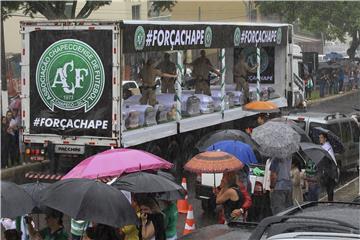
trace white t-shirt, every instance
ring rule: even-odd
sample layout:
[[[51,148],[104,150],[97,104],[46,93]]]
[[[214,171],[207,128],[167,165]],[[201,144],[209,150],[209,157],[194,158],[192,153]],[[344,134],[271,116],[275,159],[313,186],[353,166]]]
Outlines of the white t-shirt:
[[[332,159],[335,163],[337,166],[337,163],[333,149],[329,142],[325,142],[322,146],[322,148],[328,152],[332,158]]]

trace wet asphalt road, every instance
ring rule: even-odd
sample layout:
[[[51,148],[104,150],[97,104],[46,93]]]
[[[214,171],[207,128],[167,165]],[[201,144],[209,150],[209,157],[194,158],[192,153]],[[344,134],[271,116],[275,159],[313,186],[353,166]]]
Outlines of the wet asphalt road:
[[[356,104],[359,105],[360,103],[360,91],[356,90],[348,94],[344,94],[340,97],[323,102],[319,103],[315,103],[308,107],[308,111],[315,112],[336,113],[336,112],[348,114],[354,112],[353,106]]]

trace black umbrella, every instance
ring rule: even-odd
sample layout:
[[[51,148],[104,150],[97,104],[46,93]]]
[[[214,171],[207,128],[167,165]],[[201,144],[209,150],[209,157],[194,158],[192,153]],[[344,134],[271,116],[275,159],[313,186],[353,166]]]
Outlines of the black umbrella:
[[[132,173],[118,178],[112,185],[118,189],[127,191],[135,193],[155,193],[175,191],[183,189],[181,186],[172,181],[165,177],[155,174],[143,172],[135,172],[137,173]]]
[[[318,139],[318,138],[321,133],[325,133],[327,135],[327,139],[332,147],[335,154],[336,153],[341,153],[345,152],[345,148],[340,138],[331,131],[327,129],[325,129],[321,127],[316,127],[311,129],[313,139]]]
[[[311,143],[300,143],[300,147],[303,152],[311,159],[317,164],[324,158],[332,159],[331,155],[324,149],[319,145]],[[335,162],[334,163],[335,165]]]
[[[52,184],[49,183],[36,182],[32,183],[29,183],[20,185],[31,197],[33,201],[35,207],[32,212],[33,213],[39,213],[43,212],[46,207],[44,206],[40,206],[40,199],[44,189],[45,189]]]
[[[300,143],[300,145],[301,151],[298,152],[302,155],[304,154],[315,163],[318,169],[318,172],[322,175],[326,175],[334,179],[338,177],[337,167],[335,161],[334,161],[329,153],[319,145],[311,143]]]
[[[259,145],[246,133],[240,130],[232,129],[228,129],[226,130],[220,130],[206,134],[199,140],[195,147],[201,152],[206,151],[208,147],[220,141],[225,140],[237,140],[245,143],[249,145],[254,149],[259,149]]]
[[[298,133],[301,137],[300,141],[303,142],[307,142],[311,143],[312,141],[311,139],[302,128],[297,125],[297,123],[291,120],[284,118],[276,118],[269,120],[272,121],[281,122],[289,124],[290,127]]]
[[[156,198],[161,200],[172,201],[180,199],[184,199],[186,194],[186,190],[182,188],[179,190],[172,191],[160,193],[159,192],[156,196]],[[159,170],[157,173],[159,175],[166,178],[171,181],[174,182],[175,182],[175,177],[170,173]]]
[[[35,206],[33,201],[30,195],[26,191],[16,184],[11,182],[1,181],[1,217],[8,218],[13,218],[27,214],[31,212]]]
[[[40,203],[47,206],[62,212],[67,215],[75,219],[81,219],[116,227],[133,224],[137,224],[137,217],[127,198],[120,191],[113,187],[96,180],[86,179],[65,179],[52,184],[42,194]]]

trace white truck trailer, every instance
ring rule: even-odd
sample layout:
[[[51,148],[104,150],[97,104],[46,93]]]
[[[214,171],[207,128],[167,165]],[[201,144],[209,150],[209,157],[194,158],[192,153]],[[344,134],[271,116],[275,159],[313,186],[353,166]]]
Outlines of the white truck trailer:
[[[113,147],[128,147],[145,149],[176,163],[177,168],[181,169],[184,162],[191,156],[194,145],[201,135],[209,131],[226,127],[245,129],[249,118],[257,113],[244,111],[241,105],[241,92],[236,92],[233,83],[233,67],[240,53],[245,54],[249,64],[255,64],[254,49],[259,48],[261,57],[259,83],[255,74],[249,74],[248,78],[253,99],[257,98],[257,92],[262,94],[261,98],[275,102],[281,108],[298,106],[302,100],[304,88],[303,82],[296,71],[301,60],[294,55],[292,39],[292,26],[287,24],[236,23],[202,22],[140,21],[29,21],[21,23],[21,33],[23,41],[21,66],[22,82],[22,134],[26,149],[26,158],[33,160],[50,159],[52,172],[66,172],[78,161],[101,150]],[[145,57],[158,52],[170,52],[176,60],[178,71],[175,95],[158,95],[159,107],[140,106],[136,103],[123,99],[122,82],[125,78],[126,60],[134,56]],[[216,65],[221,69],[220,84],[211,88],[217,95],[205,103],[206,96],[196,95],[191,90],[183,91],[184,71],[184,51],[216,49],[220,60]],[[212,99],[218,107],[208,111],[201,111],[197,114],[188,114],[187,107],[197,110],[192,104],[200,103],[199,107],[210,107]],[[63,162],[68,162],[64,168],[59,169]],[[297,57],[302,54],[298,50]],[[155,121],[150,120],[155,115]]]

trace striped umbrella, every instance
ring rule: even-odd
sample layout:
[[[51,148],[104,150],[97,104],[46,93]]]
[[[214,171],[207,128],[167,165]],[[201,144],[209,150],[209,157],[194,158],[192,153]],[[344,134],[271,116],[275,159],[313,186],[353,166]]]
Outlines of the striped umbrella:
[[[250,111],[266,113],[279,112],[279,108],[275,103],[267,101],[253,101],[255,102],[251,102],[245,105],[244,108],[245,110]]]
[[[196,155],[188,162],[184,165],[185,170],[196,173],[220,173],[239,170],[243,168],[244,166],[242,162],[234,156],[225,152],[219,151],[208,151],[206,152],[200,153]]]

